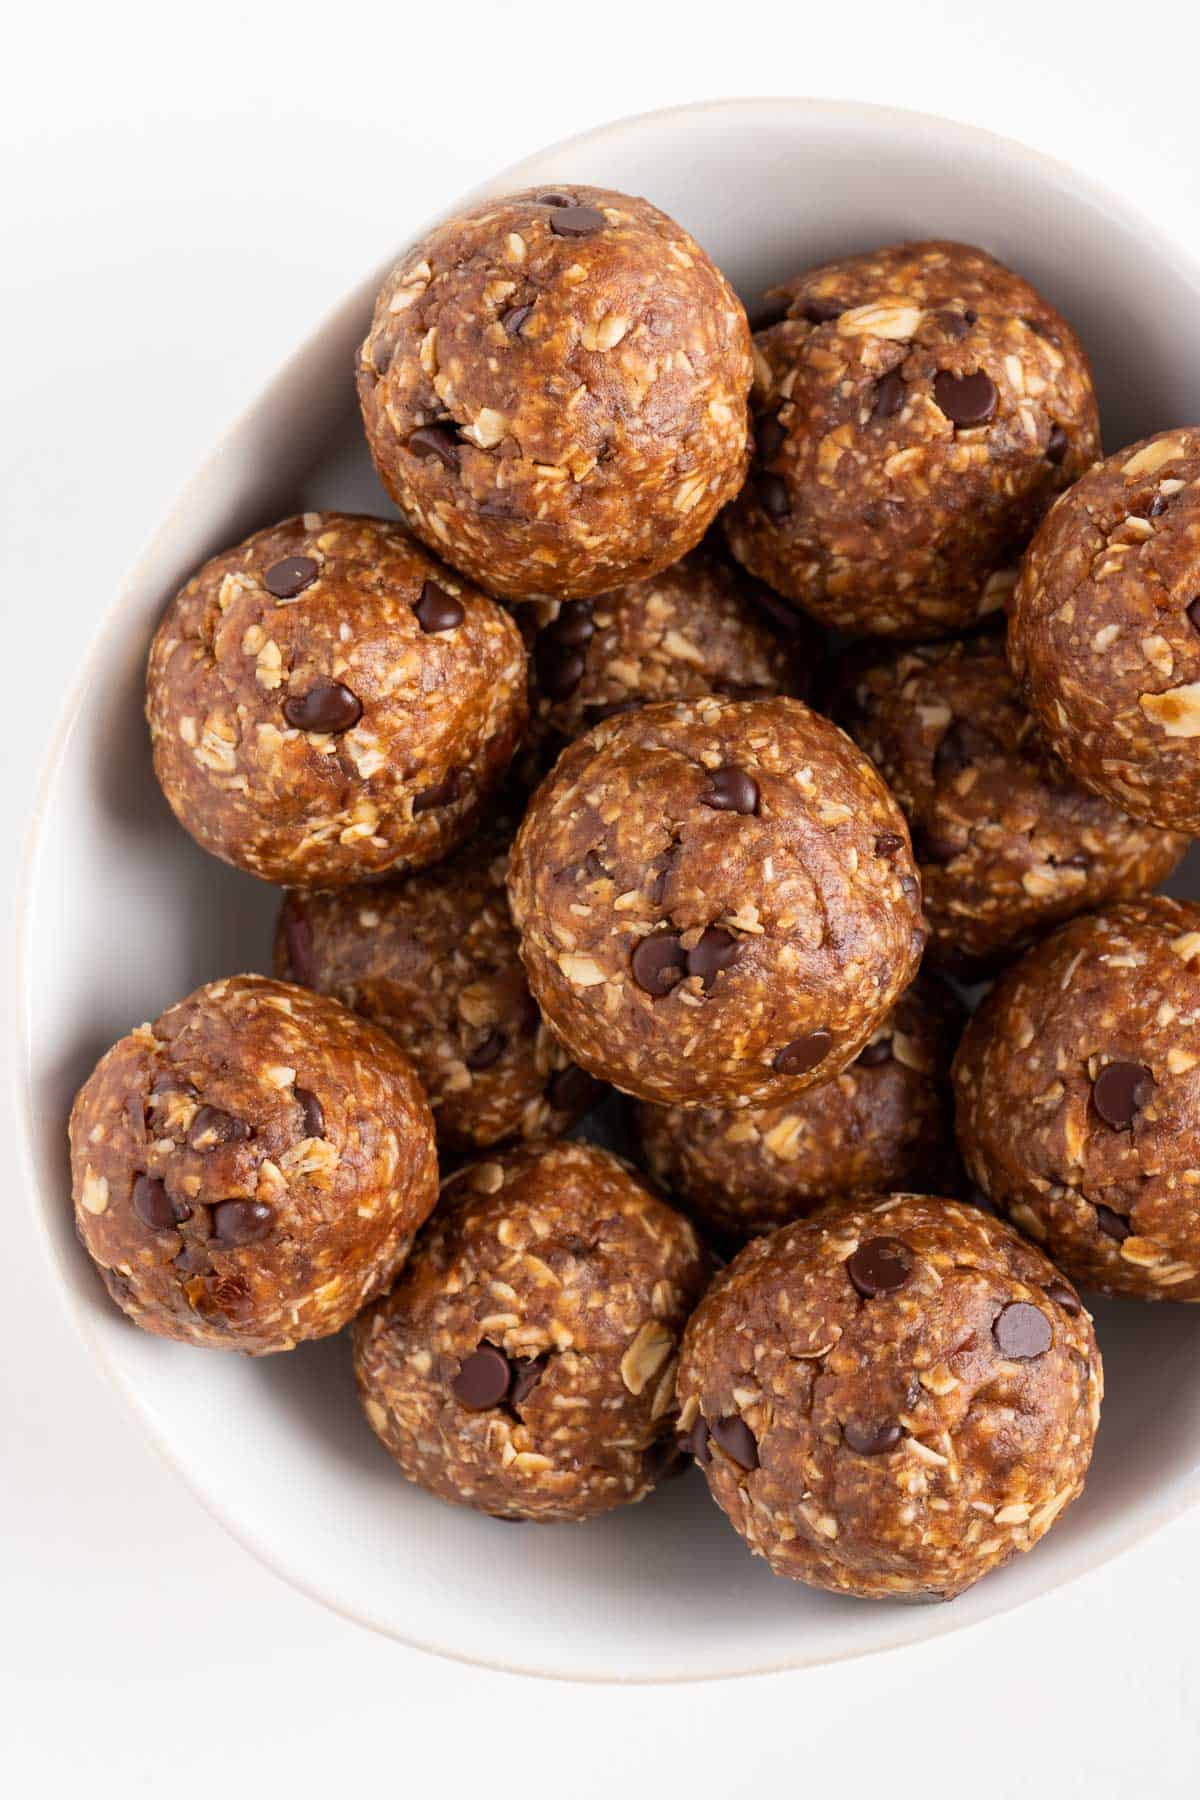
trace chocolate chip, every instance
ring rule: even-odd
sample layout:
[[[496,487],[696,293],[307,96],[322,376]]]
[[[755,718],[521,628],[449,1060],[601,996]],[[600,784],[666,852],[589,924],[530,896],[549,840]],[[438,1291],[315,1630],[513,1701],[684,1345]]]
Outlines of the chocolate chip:
[[[776,411],[762,415],[756,422],[755,427],[756,450],[759,460],[764,464],[769,464],[779,453],[786,442],[788,434]]]
[[[321,679],[303,694],[289,695],[284,701],[282,711],[287,724],[301,731],[324,734],[340,734],[352,728],[362,716],[362,703],[350,689],[340,682]]]
[[[552,232],[561,237],[572,239],[588,238],[604,228],[607,222],[603,213],[592,207],[570,204],[555,211],[550,223]]]
[[[524,324],[533,310],[533,303],[512,307],[502,315],[500,321],[506,334],[511,337],[518,336]]]
[[[458,430],[454,425],[445,423],[433,423],[421,427],[411,433],[406,441],[406,448],[424,460],[435,458],[449,470],[457,472],[459,465]]]
[[[272,1221],[272,1209],[264,1203],[242,1200],[227,1200],[215,1204],[212,1209],[212,1236],[221,1247],[237,1247],[262,1241],[270,1232]]]
[[[155,1231],[170,1229],[190,1217],[190,1208],[185,1204],[177,1205],[168,1194],[163,1181],[143,1173],[136,1176],[133,1183],[132,1196],[133,1210],[143,1224]]]
[[[818,1028],[812,1032],[798,1037],[782,1048],[775,1054],[773,1067],[779,1072],[788,1075],[804,1074],[817,1066],[827,1053],[832,1044],[832,1034],[826,1028]]]
[[[760,796],[757,782],[748,771],[736,765],[724,765],[711,773],[708,788],[700,797],[703,804],[715,810],[736,812],[741,815],[752,815],[758,812]]]
[[[1048,323],[1033,317],[1025,317],[1023,322],[1033,333],[1057,346],[1061,343],[1059,335]]]
[[[764,473],[759,476],[755,484],[755,494],[759,505],[771,520],[778,521],[788,516],[791,510],[789,493],[785,481],[778,475]]]
[[[1029,1360],[1044,1354],[1051,1346],[1053,1335],[1049,1319],[1037,1306],[1024,1302],[1014,1302],[1004,1307],[993,1323],[993,1335],[1002,1354],[1009,1360]]]
[[[500,1404],[508,1395],[513,1375],[512,1367],[504,1354],[492,1345],[483,1344],[463,1361],[451,1384],[451,1391],[460,1404],[472,1411],[487,1410]]]
[[[718,973],[730,968],[739,955],[739,942],[733,934],[722,928],[713,926],[706,929],[697,943],[687,954],[686,968],[688,976],[699,976],[705,991],[709,991]]]
[[[300,985],[313,986],[315,974],[313,955],[313,942],[311,926],[298,901],[290,896],[284,909],[283,924],[284,943],[291,978]]]
[[[874,846],[875,854],[880,857],[889,859],[895,856],[904,846],[904,840],[899,834],[888,832],[877,835]]]
[[[1095,1210],[1099,1229],[1111,1238],[1119,1242],[1123,1241],[1131,1235],[1132,1227],[1126,1219],[1105,1205],[1097,1204]]]
[[[460,797],[462,782],[461,774],[457,771],[451,771],[441,783],[423,789],[413,797],[413,815],[417,816],[429,810],[453,803]]]
[[[1106,1065],[1097,1076],[1092,1089],[1092,1102],[1101,1119],[1114,1130],[1123,1130],[1131,1127],[1137,1115],[1152,1097],[1155,1084],[1150,1070],[1140,1063],[1116,1061]]]
[[[904,405],[907,384],[897,371],[891,371],[880,379],[875,385],[873,406],[870,415],[873,420],[887,419],[896,415]]]
[[[850,1280],[861,1296],[870,1299],[892,1293],[904,1286],[912,1272],[911,1255],[906,1245],[892,1237],[877,1237],[863,1241],[848,1259],[845,1266]]]
[[[266,570],[262,578],[264,585],[273,596],[285,599],[294,598],[314,583],[319,575],[319,565],[315,559],[299,555],[282,559]]]
[[[820,324],[837,319],[845,309],[844,303],[839,300],[819,297],[812,297],[805,300],[802,305],[802,315],[809,323]]]
[[[592,603],[586,599],[563,602],[556,617],[545,629],[544,634],[559,644],[580,647],[589,642],[595,631]]]
[[[970,328],[970,324],[974,322],[973,318],[969,321],[966,315],[955,310],[947,308],[933,313],[932,319],[945,335],[958,342],[966,336]]]
[[[1060,465],[1064,460],[1069,448],[1069,440],[1065,431],[1060,425],[1054,424],[1050,431],[1045,454],[1047,461],[1056,466]]]
[[[711,1451],[709,1445],[709,1430],[703,1416],[698,1415],[690,1429],[680,1437],[679,1441],[681,1449],[692,1456],[703,1466],[711,1463]]]
[[[998,395],[994,382],[984,371],[958,376],[949,371],[940,371],[934,379],[933,396],[936,404],[947,418],[958,427],[971,427],[981,425],[991,419],[996,409]]]
[[[1196,596],[1188,605],[1186,609],[1188,619],[1193,628],[1200,633],[1200,596]]]
[[[1078,1316],[1082,1310],[1081,1303],[1074,1291],[1061,1281],[1053,1281],[1045,1285],[1043,1290],[1049,1300],[1055,1303],[1070,1316]]]
[[[655,933],[641,940],[634,951],[631,960],[631,968],[634,979],[642,990],[655,997],[665,996],[685,976],[687,959],[678,934],[669,931]]]
[[[843,1438],[848,1448],[857,1454],[870,1457],[886,1453],[899,1443],[903,1435],[902,1427],[894,1420],[866,1426],[856,1421],[846,1421],[842,1427]]]
[[[586,659],[582,650],[560,642],[547,632],[540,633],[533,657],[538,682],[542,690],[551,701],[565,700],[575,691],[583,677],[586,667]]]
[[[464,1061],[468,1069],[474,1072],[484,1071],[494,1065],[503,1053],[507,1041],[505,1035],[498,1031],[489,1031],[478,1044],[464,1055]]]
[[[423,585],[419,598],[413,609],[417,620],[424,633],[435,633],[454,629],[461,624],[465,616],[464,609],[459,600],[450,594],[435,581],[427,580]]]
[[[323,1107],[317,1095],[306,1088],[296,1085],[293,1090],[295,1099],[301,1110],[302,1118],[302,1127],[306,1138],[325,1138],[325,1123]]]
[[[553,1074],[546,1088],[546,1099],[552,1109],[568,1114],[580,1115],[588,1109],[598,1096],[600,1084],[576,1065],[572,1064]]]
[[[934,778],[939,782],[952,779],[977,762],[999,753],[1001,747],[992,735],[964,718],[952,722],[941,738],[934,754],[932,766]]]
[[[893,1060],[892,1038],[884,1037],[867,1044],[860,1053],[857,1062],[866,1067],[878,1066]]]
[[[745,1471],[751,1471],[759,1467],[758,1447],[754,1434],[739,1415],[734,1414],[719,1419],[711,1426],[711,1437],[730,1459]]]
[[[520,1406],[536,1387],[542,1378],[548,1359],[548,1352],[539,1356],[515,1360],[512,1364],[512,1382],[508,1396],[509,1404],[514,1407]]]
[[[189,1131],[188,1144],[193,1151],[204,1152],[224,1143],[246,1141],[252,1136],[251,1127],[245,1122],[214,1106],[205,1105],[198,1110],[194,1117]]]

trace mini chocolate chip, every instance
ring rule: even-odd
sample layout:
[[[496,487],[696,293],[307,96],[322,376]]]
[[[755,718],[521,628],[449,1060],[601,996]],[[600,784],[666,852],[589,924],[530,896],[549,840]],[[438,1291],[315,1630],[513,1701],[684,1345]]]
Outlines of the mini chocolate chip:
[[[968,326],[972,327],[978,322],[978,314],[974,309],[967,307],[964,312],[964,317]]]
[[[362,703],[350,689],[340,682],[321,679],[303,694],[288,695],[283,704],[283,715],[288,725],[302,731],[323,734],[340,734],[352,728],[362,716]]]
[[[507,1040],[502,1032],[492,1030],[488,1032],[475,1048],[464,1054],[464,1061],[468,1069],[474,1072],[484,1071],[494,1065],[503,1053]]]
[[[1186,611],[1189,622],[1196,631],[1200,632],[1200,595],[1188,603]]]
[[[777,411],[762,415],[755,423],[755,433],[756,449],[759,460],[764,464],[769,464],[779,453],[787,439],[787,430],[782,424]]]
[[[641,940],[634,951],[631,960],[631,968],[634,979],[642,990],[654,997],[663,997],[685,976],[687,959],[678,934],[667,931],[655,933]]]
[[[1131,1235],[1132,1228],[1127,1219],[1103,1204],[1096,1204],[1095,1209],[1099,1229],[1111,1238],[1119,1242],[1123,1241]]]
[[[275,597],[287,599],[296,597],[315,582],[319,573],[319,564],[314,558],[298,555],[285,558],[268,568],[262,578],[264,586]]]
[[[865,1425],[856,1421],[845,1421],[842,1427],[843,1438],[848,1448],[857,1454],[870,1457],[886,1453],[899,1443],[903,1435],[902,1427],[895,1420],[872,1425]]]
[[[556,617],[544,628],[546,633],[558,644],[579,647],[589,642],[595,631],[592,602],[586,599],[563,602]]]
[[[549,1352],[539,1356],[514,1360],[512,1364],[512,1381],[508,1396],[509,1404],[514,1407],[521,1405],[537,1386],[544,1374]]]
[[[296,1085],[293,1090],[295,1099],[301,1110],[303,1130],[306,1138],[325,1138],[325,1122],[323,1108],[318,1096],[306,1088]]]
[[[907,1246],[895,1238],[881,1236],[863,1241],[846,1261],[848,1277],[861,1296],[870,1299],[895,1292],[905,1285],[912,1272],[911,1256]]]
[[[1137,1115],[1152,1097],[1155,1084],[1150,1070],[1140,1063],[1115,1061],[1106,1065],[1098,1074],[1092,1088],[1093,1105],[1102,1120],[1114,1130],[1123,1130],[1131,1127]]]
[[[190,1208],[185,1204],[178,1205],[169,1197],[163,1180],[139,1173],[134,1179],[132,1193],[133,1210],[143,1224],[155,1231],[170,1229],[190,1217]]]
[[[904,846],[904,840],[899,834],[888,832],[877,835],[875,840],[874,849],[876,856],[889,859],[895,856]]]
[[[1081,1303],[1074,1291],[1061,1281],[1053,1281],[1045,1285],[1043,1290],[1049,1300],[1055,1303],[1070,1316],[1078,1316],[1082,1310]]]
[[[731,967],[738,957],[740,945],[736,937],[723,928],[712,926],[706,929],[697,943],[687,954],[687,975],[699,977],[706,992],[710,990],[717,974]]]
[[[483,1344],[464,1360],[451,1383],[451,1391],[460,1404],[472,1411],[484,1411],[499,1405],[508,1395],[513,1375],[512,1367],[504,1353],[490,1344]]]
[[[290,896],[284,908],[283,927],[285,949],[291,978],[300,985],[313,986],[315,972],[313,954],[313,940],[311,926],[301,907],[300,901]]]
[[[1060,465],[1064,460],[1069,448],[1069,440],[1065,431],[1059,424],[1054,424],[1050,431],[1045,454],[1048,461],[1055,466]]]
[[[965,719],[956,719],[949,725],[939,742],[933,758],[932,768],[935,780],[939,782],[953,778],[986,757],[996,755],[1001,747],[991,734]]]
[[[212,1237],[221,1247],[236,1247],[261,1242],[270,1233],[272,1222],[272,1208],[264,1203],[244,1200],[227,1200],[216,1203],[212,1208]]]
[[[727,1456],[746,1472],[759,1468],[758,1446],[754,1435],[743,1419],[737,1414],[721,1417],[711,1427],[711,1438]]]
[[[1031,317],[1025,317],[1022,322],[1033,332],[1040,337],[1056,345],[1060,345],[1060,338],[1058,333],[1047,323],[1039,319]]]
[[[214,1106],[204,1105],[195,1114],[188,1135],[189,1147],[194,1151],[203,1152],[225,1143],[245,1141],[252,1137],[251,1127],[245,1122]]]
[[[544,632],[539,635],[534,655],[535,670],[540,688],[552,702],[565,700],[575,691],[583,677],[586,667],[586,659],[583,651],[558,641],[551,635]]]
[[[451,771],[441,783],[423,789],[413,797],[413,815],[417,816],[429,810],[453,803],[460,797],[462,782],[461,774],[457,771]]]
[[[552,1109],[568,1114],[580,1115],[593,1104],[600,1090],[600,1084],[577,1065],[571,1064],[552,1076],[546,1087],[546,1099]]]
[[[778,521],[788,516],[791,510],[789,491],[784,480],[778,475],[763,473],[757,479],[754,490],[759,505],[771,520]]]
[[[933,382],[933,397],[940,410],[956,426],[967,428],[985,424],[995,413],[998,395],[994,382],[983,370],[960,376],[944,370],[938,373]]]
[[[711,1463],[711,1451],[709,1445],[709,1429],[702,1415],[698,1415],[690,1429],[680,1437],[679,1442],[682,1450],[693,1457],[703,1466]]]
[[[581,205],[568,205],[555,211],[550,223],[552,232],[561,237],[572,239],[588,238],[604,228],[607,222],[603,213],[594,208]]]
[[[454,629],[462,623],[465,615],[462,603],[434,581],[428,579],[423,585],[419,598],[412,609],[423,633],[436,633]]]
[[[874,420],[885,419],[895,416],[902,409],[906,395],[906,384],[902,376],[896,371],[890,371],[875,384],[874,399],[870,417]]]
[[[966,336],[972,321],[968,321],[966,315],[955,310],[947,308],[936,312],[932,315],[933,322],[938,325],[945,335],[956,341],[960,340]]]
[[[857,1062],[861,1065],[867,1067],[879,1066],[892,1060],[893,1056],[892,1038],[884,1037],[867,1044],[860,1053]]]
[[[533,310],[533,303],[512,307],[502,315],[500,321],[505,332],[511,338],[519,335],[524,324]]]
[[[736,765],[724,765],[711,773],[708,788],[700,797],[703,804],[715,810],[736,812],[741,815],[752,815],[758,812],[760,796],[757,782],[747,770]]]
[[[1014,1302],[1004,1307],[993,1322],[993,1335],[1002,1354],[1009,1360],[1029,1360],[1044,1354],[1051,1346],[1053,1335],[1049,1319],[1038,1307],[1026,1302]]]
[[[435,458],[451,471],[457,471],[459,466],[458,430],[455,426],[445,423],[433,423],[420,427],[411,433],[406,441],[406,448],[424,460]]]
[[[805,300],[802,305],[802,315],[809,323],[820,324],[836,320],[845,309],[844,303],[836,299],[812,297]]]
[[[778,1072],[788,1075],[796,1075],[808,1072],[820,1063],[832,1045],[832,1033],[822,1027],[798,1037],[782,1048],[775,1054],[773,1066]]]

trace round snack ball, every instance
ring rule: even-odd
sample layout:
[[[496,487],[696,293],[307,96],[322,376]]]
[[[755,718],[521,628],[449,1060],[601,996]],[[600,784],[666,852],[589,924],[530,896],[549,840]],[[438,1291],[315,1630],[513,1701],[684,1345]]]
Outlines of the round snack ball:
[[[1150,889],[1171,872],[1186,850],[1186,839],[1139,822],[1076,784],[1022,704],[999,638],[990,633],[954,642],[868,651],[850,659],[836,716],[874,763],[905,811],[911,830],[934,954],[966,973],[1015,953],[1052,926],[1077,912]]]
[[[867,1598],[947,1600],[1039,1540],[1084,1486],[1104,1390],[1101,1361],[1089,1317],[1050,1261],[1003,1222],[954,1201],[896,1194],[843,1202],[749,1244],[712,1284],[685,1332],[678,1383],[684,1441],[703,1466],[713,1496],[752,1550],[777,1573],[836,1592]]]
[[[710,1268],[691,1225],[651,1192],[613,1155],[585,1143],[527,1145],[464,1167],[444,1183],[442,1204],[393,1290],[355,1322],[353,1340],[358,1389],[369,1421],[406,1476],[439,1497],[507,1519],[578,1521],[644,1497],[674,1458],[676,1351],[684,1324],[702,1292]]]
[[[1145,1299],[1200,1301],[1200,905],[1154,896],[1075,919],[1030,952],[996,984],[965,1033],[954,1063],[959,1143],[968,1171],[996,1208],[1036,1240],[1071,1278],[1101,1293]]]
[[[852,1064],[838,1076],[787,1101],[767,1107],[735,1109],[638,1106],[637,1123],[648,1166],[659,1183],[721,1244],[739,1243],[805,1215],[829,1199],[923,1186],[944,1192],[958,1180],[948,1069],[962,1023],[962,1010],[950,990],[938,980],[919,975]]]
[[[1025,555],[1010,615],[1009,658],[1051,742],[1079,782],[1142,820],[1196,835],[1200,824],[1200,427],[1160,433],[1127,448],[1091,469],[1048,515]]]
[[[640,1099],[687,1106],[783,1102],[851,1063],[916,973],[926,936],[904,818],[867,760],[838,729],[793,698],[734,701],[708,697],[691,702],[654,704],[603,722],[567,748],[531,802],[510,858],[509,889],[528,981],[545,1019],[581,1066]]]
[[[715,514],[741,487],[747,464],[751,349],[744,309],[725,279],[688,233],[647,202],[597,187],[534,189],[485,202],[439,226],[406,255],[383,286],[359,361],[358,385],[368,441],[382,482],[423,540],[491,591],[510,597],[594,595],[665,568],[698,543]]]
[[[142,1329],[183,1342],[262,1355],[334,1333],[390,1282],[438,1196],[433,1121],[411,1065],[390,1040],[329,999],[262,976],[241,976],[211,983],[120,1040],[102,1059],[77,1096],[69,1122],[76,1228],[114,1300]]]
[[[1072,329],[1026,281],[977,248],[937,241],[904,244],[811,270],[771,292],[780,318],[755,336],[756,462],[750,481],[726,519],[730,547],[753,573],[839,630],[862,635],[918,638],[959,629],[1004,606],[1020,551],[1055,495],[1076,480],[1100,452],[1098,418],[1088,360]]]
[[[299,886],[332,886],[436,861],[468,835],[482,807],[503,778],[526,721],[525,657],[519,633],[505,611],[434,560],[397,524],[354,515],[307,513],[257,534],[205,563],[170,604],[154,638],[147,675],[147,704],[156,773],[177,818],[204,848],[262,879]]]
[[[567,1130],[599,1097],[599,1085],[570,1061],[542,1022],[525,980],[505,888],[507,846],[499,836],[484,836],[438,866],[393,885],[362,886],[329,893],[289,894],[281,907],[275,941],[276,973],[330,995],[388,1032],[411,1059],[433,1109],[439,1143],[445,1150],[484,1147],[509,1137],[548,1137]]]

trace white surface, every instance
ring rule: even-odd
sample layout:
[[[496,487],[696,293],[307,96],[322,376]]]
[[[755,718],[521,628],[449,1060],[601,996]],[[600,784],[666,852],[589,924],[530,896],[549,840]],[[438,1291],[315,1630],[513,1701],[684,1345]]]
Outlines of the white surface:
[[[1075,8],[862,4],[729,18],[727,9],[590,6],[569,12],[494,4],[405,22],[401,9],[261,7],[251,20],[216,4],[172,22],[167,8],[58,9],[28,23],[28,68],[9,30],[0,192],[6,194],[3,470],[6,634],[5,842],[10,842],[81,634],[114,590],[142,537],[225,420],[354,275],[387,249],[404,222],[524,150],[592,120],[697,94],[793,87],[955,111],[1076,159],[1176,230],[1199,237],[1191,59],[1183,7],[1089,7],[1086,40]],[[877,1773],[894,1793],[935,1791],[955,1773],[974,1795],[1194,1789],[1200,1649],[1192,1622],[1200,1527],[1195,1514],[1102,1574],[970,1635],[850,1667],[721,1688],[639,1693],[551,1689],[438,1664],[347,1627],[272,1581],[220,1533],[146,1450],[72,1338],[30,1238],[23,1195],[9,1178],[0,1391],[3,1618],[0,1707],[6,1773],[36,1794],[85,1775],[90,1792],[321,1791],[363,1777],[457,1793],[652,1793],[673,1780],[698,1795]]]

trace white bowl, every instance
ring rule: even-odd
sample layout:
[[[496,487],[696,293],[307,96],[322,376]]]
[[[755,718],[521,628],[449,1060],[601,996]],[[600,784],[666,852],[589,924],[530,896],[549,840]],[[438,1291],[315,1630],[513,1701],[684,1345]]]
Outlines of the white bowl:
[[[1105,1561],[1179,1510],[1200,1488],[1200,1318],[1183,1307],[1102,1306],[1098,1320],[1109,1376],[1104,1418],[1088,1492],[1042,1545],[949,1607],[898,1607],[838,1600],[772,1577],[726,1525],[696,1473],[589,1527],[512,1530],[430,1499],[403,1481],[358,1415],[344,1338],[259,1361],[177,1347],[138,1332],[109,1303],[73,1235],[64,1136],[70,1098],[100,1052],[126,1030],[212,977],[267,965],[273,892],[205,857],[175,825],[154,784],[141,708],[145,648],[165,598],[201,559],[275,517],[313,506],[388,510],[362,445],[350,369],[383,268],[360,283],[239,420],[179,498],[103,623],[65,714],[41,794],[25,887],[19,1070],[35,1201],[71,1313],[157,1446],[234,1536],[287,1579],[341,1612],[408,1643],[483,1664],[568,1678],[643,1681],[732,1675],[823,1663],[951,1631],[1012,1607]],[[1200,270],[1131,211],[1078,175],[1009,141],[930,117],[836,102],[753,100],[695,105],[620,122],[533,157],[480,192],[580,180],[648,195],[692,230],[752,303],[768,282],[835,254],[931,234],[978,242],[1032,278],[1079,328],[1096,364],[1108,447],[1157,428],[1200,420]]]

